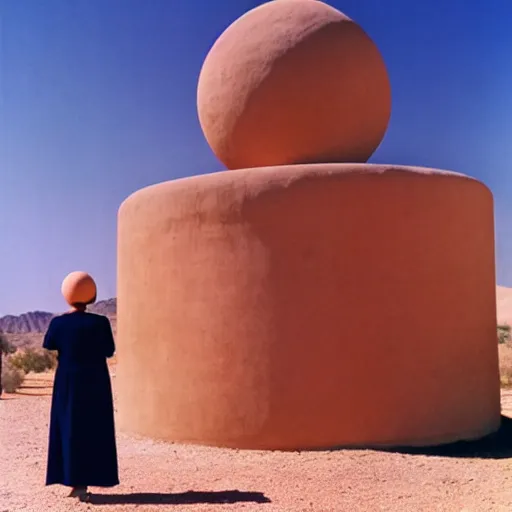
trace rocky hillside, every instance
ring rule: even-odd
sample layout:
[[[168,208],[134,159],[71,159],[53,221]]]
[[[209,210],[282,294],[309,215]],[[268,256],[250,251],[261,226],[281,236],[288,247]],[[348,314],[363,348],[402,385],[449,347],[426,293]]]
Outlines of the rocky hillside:
[[[55,313],[40,311],[35,311],[22,314],[17,316],[13,315],[8,315],[0,318],[0,332],[16,334],[35,333],[41,333],[45,332],[51,319],[55,316]],[[111,320],[115,320],[116,312],[116,298],[100,301],[88,308],[92,312],[108,316]]]

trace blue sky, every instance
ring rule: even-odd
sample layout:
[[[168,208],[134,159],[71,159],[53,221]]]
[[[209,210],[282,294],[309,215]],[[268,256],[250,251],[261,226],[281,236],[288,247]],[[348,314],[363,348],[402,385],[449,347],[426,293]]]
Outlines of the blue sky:
[[[100,299],[116,295],[116,217],[119,204],[137,188],[175,178],[218,171],[223,168],[204,141],[196,113],[196,87],[201,65],[213,42],[230,23],[249,9],[265,2],[244,0],[3,0],[0,16],[0,238],[3,247],[0,253],[0,315],[37,309],[60,311],[66,307],[60,295],[60,283],[67,273],[76,269],[88,270],[97,279]],[[512,287],[512,143],[512,69],[509,58],[512,53],[511,0],[331,0],[327,3],[341,10],[358,22],[379,46],[387,65],[393,92],[393,111],[386,138],[369,162],[420,165],[460,171],[484,181],[495,195],[498,283]]]

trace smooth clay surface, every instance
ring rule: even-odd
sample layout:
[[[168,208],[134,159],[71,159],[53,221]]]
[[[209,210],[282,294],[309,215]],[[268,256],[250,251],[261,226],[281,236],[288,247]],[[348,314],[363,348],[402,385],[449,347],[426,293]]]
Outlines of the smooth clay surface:
[[[160,439],[234,447],[290,450],[342,446],[433,444],[478,437],[495,430],[500,422],[500,405],[496,329],[493,198],[486,186],[465,176],[426,169],[350,164],[320,164],[230,171],[167,182],[138,191],[124,202],[119,211],[118,282],[118,366],[119,428]]]
[[[288,164],[330,162],[366,162],[381,142],[389,122],[391,110],[391,89],[385,65],[379,50],[363,29],[342,13],[320,1],[302,0],[280,0],[266,3],[248,12],[227,28],[210,50],[200,73],[197,96],[199,120],[209,145],[221,161],[230,169]]]

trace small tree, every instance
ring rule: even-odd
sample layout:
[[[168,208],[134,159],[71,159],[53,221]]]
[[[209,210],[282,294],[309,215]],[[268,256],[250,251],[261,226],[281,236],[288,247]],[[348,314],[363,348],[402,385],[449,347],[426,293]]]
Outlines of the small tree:
[[[16,347],[9,342],[4,334],[0,332],[0,397],[3,391],[2,367],[3,354],[11,354],[17,351]]]
[[[511,326],[507,324],[500,324],[502,325],[498,325],[497,331],[498,337],[498,343],[500,344],[504,344],[511,341],[512,337],[511,330]]]
[[[10,364],[9,360],[7,360],[3,370],[2,377],[2,388],[8,393],[15,393],[18,388],[22,385],[25,379],[25,374],[21,369],[15,368]]]

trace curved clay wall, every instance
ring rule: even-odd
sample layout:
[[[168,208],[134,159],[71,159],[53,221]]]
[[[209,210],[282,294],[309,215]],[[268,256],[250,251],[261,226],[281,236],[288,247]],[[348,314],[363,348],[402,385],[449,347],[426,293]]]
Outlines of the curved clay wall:
[[[345,164],[325,164],[242,170],[178,180],[146,188],[126,199],[119,212],[118,339],[119,422],[121,429],[162,439],[244,448],[287,449],[323,448],[338,445],[424,445],[478,437],[497,429],[501,418],[496,335],[493,202],[490,191],[477,181],[460,175],[418,169]]]

